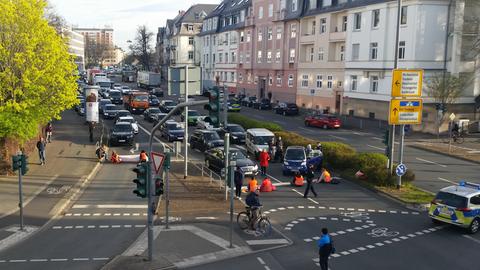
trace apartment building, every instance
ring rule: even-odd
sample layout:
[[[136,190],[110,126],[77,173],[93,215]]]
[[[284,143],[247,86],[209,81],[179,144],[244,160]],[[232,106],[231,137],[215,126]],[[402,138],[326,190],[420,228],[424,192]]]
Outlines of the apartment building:
[[[66,28],[64,32],[64,34],[68,39],[68,47],[69,53],[75,56],[74,60],[77,67],[79,71],[84,71],[85,69],[85,44],[84,37],[81,33],[74,31],[70,28]]]
[[[111,28],[108,27],[104,28],[73,28],[72,30],[79,33],[83,35],[84,39],[86,59],[90,61],[99,57],[97,56],[91,56],[90,54],[94,55],[98,53],[99,49],[96,47],[101,46],[105,49],[100,50],[105,52],[105,56],[102,63],[94,63],[96,64],[100,64],[103,66],[108,66],[113,65],[117,63],[117,61],[114,49],[113,32],[115,31]]]

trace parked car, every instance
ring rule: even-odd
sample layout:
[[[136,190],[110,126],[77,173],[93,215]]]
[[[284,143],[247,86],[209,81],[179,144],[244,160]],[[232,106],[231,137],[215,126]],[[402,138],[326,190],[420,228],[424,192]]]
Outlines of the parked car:
[[[283,175],[286,175],[291,174],[295,172],[305,173],[307,168],[306,166],[307,164],[307,159],[305,151],[305,148],[302,146],[288,146],[285,152],[283,167]]]
[[[126,110],[118,110],[115,116],[115,122],[117,122],[117,121],[120,117],[131,116],[133,115],[128,111]]]
[[[131,123],[125,122],[117,122],[113,127],[110,134],[109,139],[109,143],[110,145],[121,144],[126,144],[133,145],[134,139],[134,131],[132,126]]]
[[[257,102],[254,102],[253,104],[253,108],[261,110],[271,110],[272,108],[271,101],[269,99],[265,98],[264,98]]]
[[[113,104],[106,104],[103,111],[103,118],[106,119],[114,119],[116,116],[118,111],[115,105]]]
[[[288,115],[297,115],[299,114],[299,110],[298,106],[294,103],[288,103],[280,102],[274,109],[276,114],[281,114],[285,116]]]
[[[162,112],[164,113],[168,113],[178,104],[172,100],[162,100],[159,107]]]
[[[247,152],[254,154],[255,158],[258,158],[259,154],[262,150],[268,150],[268,145],[276,135],[267,129],[263,128],[251,128],[246,131],[246,141],[245,145],[246,145]]]
[[[245,144],[246,132],[243,127],[237,124],[227,124],[227,126],[219,130],[218,132],[221,137],[223,137],[226,132],[230,133],[230,142],[236,144]]]
[[[110,90],[109,93],[109,98],[113,104],[117,104],[121,105],[123,104],[123,100],[122,93],[118,90]]]
[[[144,120],[146,120],[150,122],[153,122],[154,120],[154,115],[161,113],[160,109],[156,107],[151,107],[146,110],[145,111],[143,115],[144,115]]]
[[[238,100],[234,99],[231,99],[227,101],[227,104],[228,112],[240,112],[241,108],[241,106]]]
[[[104,109],[105,105],[109,104],[113,104],[112,103],[110,99],[101,99],[99,102],[99,113],[102,114]]]
[[[134,131],[134,134],[138,134],[139,133],[139,129],[137,121],[131,116],[126,116],[122,117],[119,117],[116,122],[127,122],[131,124]]]
[[[203,152],[207,150],[215,147],[219,147],[224,145],[224,141],[220,138],[216,131],[208,130],[200,130],[196,129],[193,133],[190,138],[189,142],[192,149],[197,149]]]
[[[253,96],[254,97],[246,97],[241,100],[241,105],[244,106],[249,107],[253,107],[253,103],[255,103],[257,99],[257,98]]]
[[[159,114],[154,114],[153,117],[153,125],[155,125],[164,118],[167,114],[165,113],[157,113]]]
[[[158,107],[160,105],[160,101],[159,100],[156,96],[152,95],[150,95],[149,98],[149,107]]]
[[[124,94],[128,93],[131,89],[130,87],[126,86],[121,86],[121,90],[122,94]]]
[[[242,171],[245,176],[256,175],[258,171],[258,165],[252,160],[243,152],[239,148],[231,147],[229,151],[230,156],[235,154],[236,166],[241,168]],[[217,172],[221,172],[225,168],[224,157],[225,152],[223,147],[215,147],[205,152],[205,165],[210,168]]]
[[[197,119],[200,115],[201,116],[196,110],[188,110],[188,125],[196,125],[197,123]],[[185,112],[182,112],[181,116],[181,120],[182,122],[185,121]]]
[[[169,142],[176,141],[183,141],[185,132],[184,131],[184,130],[180,124],[174,121],[167,121],[161,126],[160,130],[161,132],[161,136],[168,140]]]
[[[305,126],[320,127],[325,128],[323,129],[334,128],[340,128],[341,126],[341,122],[339,118],[333,115],[323,114],[319,114],[315,115],[306,116],[304,120]]]

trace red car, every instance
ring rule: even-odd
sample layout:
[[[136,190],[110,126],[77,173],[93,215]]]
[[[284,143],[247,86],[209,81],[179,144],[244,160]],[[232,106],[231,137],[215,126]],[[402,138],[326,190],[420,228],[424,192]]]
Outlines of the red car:
[[[320,127],[325,128],[323,129],[332,128],[339,128],[341,127],[341,123],[340,119],[333,115],[328,115],[325,114],[321,115],[315,115],[307,116],[304,121],[305,125],[305,126]]]

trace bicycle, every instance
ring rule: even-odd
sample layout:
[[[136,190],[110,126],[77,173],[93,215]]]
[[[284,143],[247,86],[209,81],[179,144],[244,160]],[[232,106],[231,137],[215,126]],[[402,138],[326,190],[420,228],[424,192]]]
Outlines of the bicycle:
[[[262,206],[261,206],[256,209],[258,209],[258,215],[254,220],[253,216],[253,212],[251,207],[246,207],[246,211],[240,212],[237,216],[237,222],[240,228],[243,230],[250,228],[258,232],[263,235],[270,234],[272,226],[270,222],[268,217],[261,212]]]
[[[453,131],[452,133],[447,135],[447,137],[444,137],[443,140],[444,143],[450,143],[450,141],[454,143],[462,144],[464,141],[465,140],[463,132]]]

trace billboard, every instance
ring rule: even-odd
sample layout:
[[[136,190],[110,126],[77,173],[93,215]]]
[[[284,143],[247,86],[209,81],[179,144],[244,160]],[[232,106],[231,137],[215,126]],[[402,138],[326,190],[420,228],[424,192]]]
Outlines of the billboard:
[[[86,115],[86,121],[89,122],[99,122],[99,113],[98,92],[98,87],[88,87],[84,89],[85,97],[86,111],[85,109]]]

